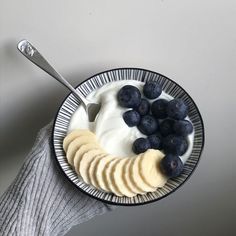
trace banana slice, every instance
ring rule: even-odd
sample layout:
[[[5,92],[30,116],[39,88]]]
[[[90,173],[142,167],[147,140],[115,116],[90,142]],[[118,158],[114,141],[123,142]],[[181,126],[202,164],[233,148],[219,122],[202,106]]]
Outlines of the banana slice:
[[[118,187],[117,187],[113,177],[113,173],[115,169],[116,166],[120,160],[120,158],[115,158],[115,159],[111,161],[106,169],[105,173],[106,179],[108,186],[108,187],[112,193],[113,192],[116,195],[122,197],[120,196],[125,196],[119,191]]]
[[[111,192],[111,188],[109,187],[107,175],[107,170],[110,165],[112,161],[117,160],[117,157],[113,157],[113,159],[108,162],[104,165],[103,173],[102,174],[102,178],[104,182],[104,184],[106,191]]]
[[[127,164],[126,165],[124,169],[124,180],[126,184],[132,192],[136,193],[137,194],[145,194],[145,191],[144,191],[137,186],[134,181],[133,182],[130,176],[131,173],[130,170],[133,159],[137,157],[130,157]]]
[[[156,190],[154,187],[152,187],[145,183],[145,182],[142,178],[140,174],[140,162],[142,154],[140,155],[139,155],[135,158],[133,160],[130,167],[130,175],[131,181],[132,181],[143,191],[148,192],[152,192]]]
[[[91,150],[97,149],[101,149],[100,145],[97,143],[87,143],[89,144],[85,144],[80,147],[75,154],[74,159],[74,166],[77,173],[78,174],[80,174],[80,163],[82,156],[86,153]]]
[[[99,188],[98,179],[97,181],[96,173],[98,164],[100,160],[101,159],[109,154],[104,154],[102,155],[96,156],[92,161],[88,169],[89,176],[91,183],[94,187]]]
[[[160,169],[160,162],[161,160],[164,156],[164,154],[158,150],[150,149],[141,155],[140,164],[140,174],[144,181],[150,186],[155,188],[159,187],[163,187],[167,181],[167,177],[164,175],[162,173]]]
[[[66,153],[67,150],[69,145],[74,139],[78,137],[87,135],[88,136],[94,136],[95,138],[95,134],[88,130],[84,129],[77,129],[75,130],[74,130],[67,135],[63,141],[63,148]]]
[[[94,159],[98,157],[101,157],[105,155],[101,149],[94,149],[96,150],[91,150],[87,152],[83,155],[81,159],[79,172],[85,183],[90,184],[91,182],[91,180],[89,174],[89,167]]]
[[[111,173],[112,177],[113,180],[114,178],[115,185],[117,188],[119,192],[128,197],[132,197],[136,195],[136,193],[131,190],[125,181],[124,173],[124,169],[129,161],[129,158],[124,158],[120,160],[119,161],[115,166],[114,170],[115,171]]]
[[[89,135],[87,136],[81,136],[76,138],[69,144],[66,154],[67,159],[69,163],[69,164],[73,166],[74,162],[73,162],[76,151],[83,145],[89,143],[94,143],[96,142],[95,137]]]
[[[105,171],[108,166],[108,165],[115,157],[111,155],[107,155],[99,160],[97,165],[97,169],[95,173],[97,181],[99,187],[105,191],[109,192],[110,190],[107,183],[105,176]]]

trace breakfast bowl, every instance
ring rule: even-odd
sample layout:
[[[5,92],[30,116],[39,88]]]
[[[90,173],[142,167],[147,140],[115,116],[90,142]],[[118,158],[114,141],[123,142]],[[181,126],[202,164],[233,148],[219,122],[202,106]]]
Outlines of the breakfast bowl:
[[[204,146],[204,127],[202,118],[197,106],[191,97],[182,87],[172,80],[163,75],[153,71],[139,68],[118,68],[99,73],[91,77],[79,84],[76,88],[87,98],[92,100],[100,97],[103,100],[96,100],[96,102],[102,102],[100,113],[107,117],[99,120],[99,115],[93,124],[86,121],[86,114],[77,98],[73,94],[69,94],[62,103],[58,111],[54,121],[52,139],[55,157],[62,171],[66,176],[79,190],[96,199],[110,204],[132,206],[145,204],[160,200],[172,193],[185,183],[188,178],[190,177],[197,166]],[[78,128],[91,130],[96,133],[104,149],[109,153],[120,156],[128,155],[132,155],[132,143],[134,139],[139,137],[140,133],[133,127],[128,130],[126,124],[116,114],[122,115],[127,109],[116,107],[116,103],[112,103],[116,98],[117,93],[122,86],[129,85],[133,85],[141,88],[146,81],[156,81],[161,87],[167,99],[174,98],[181,99],[188,106],[188,120],[192,123],[193,131],[189,143],[189,150],[181,157],[184,164],[183,171],[177,177],[169,178],[163,187],[159,187],[152,191],[130,197],[124,196],[119,196],[110,192],[104,191],[89,184],[77,174],[76,170],[68,163],[68,159],[63,147],[63,142],[67,134]]]

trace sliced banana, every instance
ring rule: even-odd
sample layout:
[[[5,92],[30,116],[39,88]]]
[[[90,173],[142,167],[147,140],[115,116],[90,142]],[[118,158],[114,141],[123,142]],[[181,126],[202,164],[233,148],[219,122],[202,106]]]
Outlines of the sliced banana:
[[[94,142],[95,143],[88,143],[81,146],[76,152],[74,158],[74,166],[77,173],[78,174],[80,174],[80,162],[83,155],[87,152],[91,150],[97,149],[101,149],[100,145],[98,143]]]
[[[108,165],[115,157],[111,155],[107,155],[99,160],[97,165],[97,169],[95,173],[97,181],[99,188],[100,188],[105,191],[109,192],[110,190],[107,183],[105,176],[105,171],[108,166]]]
[[[128,197],[132,197],[136,195],[138,193],[132,192],[132,191],[127,184],[125,180],[124,173],[125,173],[124,170],[125,167],[129,161],[129,158],[123,158],[116,164],[114,170],[111,174],[114,181],[115,185],[117,188],[119,192]]]
[[[124,169],[124,180],[131,191],[137,194],[145,194],[146,192],[139,188],[134,181],[133,182],[131,178],[130,174],[131,176],[131,170],[130,172],[131,165],[135,157],[130,157]]]
[[[92,161],[88,169],[89,176],[91,183],[94,187],[99,188],[99,186],[96,174],[98,164],[101,158],[102,158],[108,155],[109,154],[104,154],[102,155],[96,156]]]
[[[119,196],[123,196],[125,195],[121,193],[116,185],[116,184],[114,180],[113,173],[116,166],[120,160],[120,158],[116,158],[109,163],[107,169],[106,167],[105,175],[108,186],[108,187],[112,193],[113,192],[115,195]]]
[[[158,150],[150,149],[141,155],[140,164],[140,174],[141,176],[148,185],[155,188],[159,187],[163,187],[167,181],[167,177],[164,175],[162,173],[160,169],[160,162],[161,160],[164,156],[164,154]]]
[[[101,149],[95,149],[87,152],[83,155],[81,159],[79,172],[84,181],[88,184],[92,183],[91,182],[89,174],[89,167],[94,159],[97,157],[101,157],[105,155]]]
[[[96,141],[94,136],[87,135],[89,136],[81,136],[76,138],[69,144],[66,155],[67,159],[69,163],[69,164],[73,166],[74,164],[74,162],[73,162],[76,151],[83,145],[89,143],[95,143]]]
[[[132,181],[143,191],[148,192],[152,192],[156,190],[154,187],[152,187],[145,183],[145,182],[142,178],[140,174],[140,163],[139,165],[141,158],[142,154],[140,155],[139,155],[135,158],[133,160],[130,167],[130,173],[131,181]]]
[[[95,134],[88,130],[79,129],[73,131],[67,135],[63,142],[63,148],[66,152],[66,156],[70,165],[74,166],[76,173],[82,177],[85,183],[90,184],[97,188],[105,191],[114,193],[117,196],[122,196],[133,197],[137,195],[155,191],[159,187],[163,187],[167,181],[167,177],[160,171],[160,162],[164,156],[164,154],[158,150],[150,149],[143,153],[133,157],[125,158],[121,158],[110,155],[103,150],[97,141]]]
[[[75,138],[86,135],[89,136],[94,136],[95,138],[95,134],[88,130],[84,129],[78,129],[74,130],[68,134],[65,138],[63,142],[63,148],[66,153],[68,148],[69,145]]]

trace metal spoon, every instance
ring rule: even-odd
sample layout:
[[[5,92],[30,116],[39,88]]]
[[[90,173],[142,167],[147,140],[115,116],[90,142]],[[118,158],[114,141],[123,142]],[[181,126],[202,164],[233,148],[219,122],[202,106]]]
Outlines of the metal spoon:
[[[94,103],[88,100],[77,90],[60,74],[55,70],[39,52],[29,41],[24,39],[19,42],[17,46],[18,50],[28,59],[36,65],[42,69],[57,80],[58,81],[65,86],[73,93],[75,97],[79,99],[86,111],[87,112],[89,121],[92,122],[94,121],[100,109],[101,105],[96,103]]]

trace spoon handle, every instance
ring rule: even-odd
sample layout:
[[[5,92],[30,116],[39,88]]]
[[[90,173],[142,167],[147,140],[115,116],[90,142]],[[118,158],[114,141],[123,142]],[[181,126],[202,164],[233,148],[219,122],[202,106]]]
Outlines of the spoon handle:
[[[65,86],[80,100],[84,107],[85,109],[87,106],[90,102],[86,99],[84,97],[81,93],[77,90],[60,74],[51,66],[48,62],[39,52],[29,41],[24,39],[19,42],[17,46],[18,50],[28,59],[47,73],[53,77],[58,81]]]

